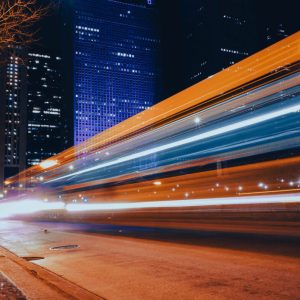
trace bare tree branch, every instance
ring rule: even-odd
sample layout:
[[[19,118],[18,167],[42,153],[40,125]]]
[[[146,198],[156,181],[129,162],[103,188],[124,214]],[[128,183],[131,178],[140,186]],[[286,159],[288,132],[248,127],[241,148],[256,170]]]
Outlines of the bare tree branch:
[[[20,45],[23,47],[25,47],[35,41],[35,36],[37,31],[33,27],[37,21],[38,21],[48,13],[52,6],[51,4],[44,6],[38,4],[37,0],[2,0],[0,3],[0,53],[4,52],[9,46]]]

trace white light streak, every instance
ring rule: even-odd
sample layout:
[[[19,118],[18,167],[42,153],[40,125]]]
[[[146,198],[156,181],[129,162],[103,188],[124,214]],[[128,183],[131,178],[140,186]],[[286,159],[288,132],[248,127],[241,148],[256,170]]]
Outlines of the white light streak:
[[[195,135],[194,136],[177,141],[159,146],[146,150],[135,153],[122,157],[91,167],[85,169],[52,179],[46,182],[52,182],[56,181],[77,175],[83,174],[92,171],[101,169],[118,164],[150,155],[156,153],[171,149],[191,143],[209,138],[230,132],[244,128],[249,126],[254,125],[280,117],[292,113],[299,112],[300,108],[300,104],[281,109],[258,116],[257,116],[241,121],[215,129]]]
[[[207,206],[230,205],[262,204],[273,204],[300,203],[300,194],[284,194],[280,195],[260,196],[227,197],[221,198],[189,199],[191,200],[169,200],[145,202],[115,203],[106,203],[84,204],[66,204],[66,210],[70,212],[98,211],[117,210],[140,209],[152,208],[156,208],[199,207]]]
[[[6,218],[18,215],[24,215],[31,214],[43,211],[58,210],[64,209],[65,205],[63,202],[47,202],[36,200],[22,200],[20,201],[14,201],[2,203],[0,203],[0,219],[2,218]]]
[[[58,164],[57,160],[46,160],[44,161],[39,164],[42,169],[46,169],[54,166]]]

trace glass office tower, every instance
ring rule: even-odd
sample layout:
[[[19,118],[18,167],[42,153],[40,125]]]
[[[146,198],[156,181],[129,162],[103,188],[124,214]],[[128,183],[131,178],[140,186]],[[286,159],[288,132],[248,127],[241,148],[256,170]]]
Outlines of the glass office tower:
[[[157,100],[159,76],[158,63],[160,40],[155,26],[156,11],[152,1],[81,0],[74,0],[73,5],[74,12],[73,21],[74,103],[74,143],[77,144],[151,106]]]
[[[63,128],[64,122],[62,114],[63,110],[63,99],[62,76],[61,72],[62,66],[61,57],[43,52],[33,52],[28,54],[27,70],[28,84],[27,117],[28,128],[27,135],[27,149],[26,154],[27,166],[32,166],[40,163],[40,161],[56,154],[63,150],[64,138]]]
[[[15,47],[8,47],[6,52],[1,57],[3,60],[3,65],[0,69],[0,194],[3,180],[20,172],[25,169],[26,135],[26,107],[27,95],[26,68],[23,62],[26,54],[22,48],[17,46]]]

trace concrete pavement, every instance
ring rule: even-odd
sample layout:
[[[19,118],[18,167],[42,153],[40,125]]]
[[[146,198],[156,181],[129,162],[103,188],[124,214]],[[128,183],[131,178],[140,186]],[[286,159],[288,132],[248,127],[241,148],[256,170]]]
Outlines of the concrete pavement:
[[[200,241],[197,245],[159,240],[134,238],[125,235],[127,228],[118,229],[119,236],[104,234],[108,229],[104,228],[102,233],[89,231],[79,226],[45,223],[1,222],[0,227],[1,235],[0,244],[8,248],[19,256],[36,256],[44,258],[33,263],[50,271],[55,275],[89,291],[94,294],[106,299],[238,299],[300,299],[300,260],[299,256],[285,252],[281,255],[271,251],[275,244],[270,242],[270,253],[255,251],[255,247],[249,250],[245,249],[241,250],[228,247],[217,247],[205,245],[205,241],[211,237],[203,235],[203,246]],[[50,248],[60,246],[78,244],[79,248],[59,250],[51,250]],[[64,299],[62,294],[61,298],[40,298],[43,299]],[[44,228],[48,228],[48,233],[44,233]]]
[[[0,300],[4,299],[11,300],[16,299],[20,300],[29,299],[33,300],[68,299],[77,300],[81,299],[96,300],[104,299],[96,295],[52,272],[28,261],[24,258],[32,259],[28,257],[23,258],[16,255],[4,248],[0,248],[0,279],[3,279],[0,289]]]

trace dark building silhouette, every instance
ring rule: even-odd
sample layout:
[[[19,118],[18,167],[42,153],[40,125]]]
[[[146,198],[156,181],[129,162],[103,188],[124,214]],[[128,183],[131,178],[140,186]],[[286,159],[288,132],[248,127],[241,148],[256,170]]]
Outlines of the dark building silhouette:
[[[247,1],[243,0],[233,1],[203,1],[189,0],[187,4],[182,2],[184,37],[184,42],[186,46],[185,53],[185,85],[188,86],[197,83],[202,79],[214,74],[223,69],[249,56],[254,51],[251,29],[253,24],[251,18],[251,4]]]
[[[27,68],[28,94],[27,105],[27,122],[28,126],[27,135],[27,145],[26,158],[28,166],[39,164],[41,160],[45,159],[58,153],[64,149],[64,131],[63,104],[64,100],[63,95],[62,76],[61,72],[62,68],[62,64],[61,57],[43,52],[28,52]]]
[[[26,159],[25,155],[26,151],[26,140],[27,132],[26,119],[27,109],[26,111],[27,93],[26,66],[24,65],[25,53],[20,47],[10,47],[2,57],[2,64],[0,70],[0,155],[0,188],[3,184],[4,179],[14,175],[25,169],[26,165]]]
[[[283,6],[279,1],[239,0],[173,0],[172,5],[172,13],[170,13],[170,3],[166,1],[159,1],[160,20],[164,58],[163,72],[164,98],[176,93],[210,76],[260,50],[299,30],[299,22],[297,22],[298,1],[292,0],[287,0]]]

